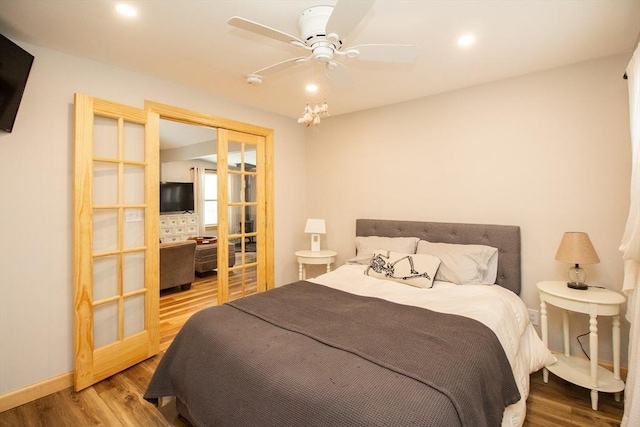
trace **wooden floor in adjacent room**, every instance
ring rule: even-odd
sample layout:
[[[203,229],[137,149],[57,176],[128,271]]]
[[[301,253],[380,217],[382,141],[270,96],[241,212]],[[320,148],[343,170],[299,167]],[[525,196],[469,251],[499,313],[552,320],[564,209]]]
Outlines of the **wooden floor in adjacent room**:
[[[196,311],[216,304],[216,289],[217,283],[215,273],[202,278],[198,278],[190,290],[166,292],[161,295],[160,307],[161,353],[154,357],[78,393],[69,388],[7,411],[0,413],[0,426],[49,426],[53,427],[74,426],[186,426],[185,422],[178,418],[174,406],[170,403],[159,409],[143,400],[142,396],[163,353],[186,320]],[[623,411],[623,404],[615,402],[612,394],[600,393],[599,411],[591,410],[589,390],[568,383],[550,374],[549,384],[543,384],[541,371],[532,375],[530,395],[528,399],[525,426],[531,427],[546,426],[619,426]],[[230,295],[238,295],[239,290],[231,286]]]

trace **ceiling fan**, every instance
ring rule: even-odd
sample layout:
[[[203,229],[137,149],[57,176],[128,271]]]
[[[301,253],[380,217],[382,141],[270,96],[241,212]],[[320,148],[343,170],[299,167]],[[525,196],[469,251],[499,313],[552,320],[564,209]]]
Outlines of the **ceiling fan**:
[[[360,0],[356,1],[340,0],[334,6],[314,6],[303,11],[298,18],[300,38],[256,22],[237,16],[231,17],[228,21],[229,25],[267,37],[309,51],[308,55],[293,58],[262,68],[247,75],[246,79],[249,84],[260,84],[265,76],[311,61],[325,65],[329,79],[334,83],[343,86],[349,84],[350,80],[345,67],[335,59],[343,57],[365,61],[400,63],[410,63],[416,58],[418,47],[414,45],[402,44],[368,44],[346,47],[343,42],[373,6],[374,0]]]

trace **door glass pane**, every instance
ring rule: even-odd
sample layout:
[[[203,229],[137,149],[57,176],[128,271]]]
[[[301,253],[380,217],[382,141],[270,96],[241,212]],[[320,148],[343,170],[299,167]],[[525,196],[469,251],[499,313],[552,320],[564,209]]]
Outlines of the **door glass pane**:
[[[142,208],[129,208],[124,210],[123,244],[125,249],[135,248],[144,246],[145,242],[144,215],[146,211]]]
[[[118,256],[96,257],[93,262],[93,300],[96,301],[110,297],[115,296],[119,294],[118,287]]]
[[[256,175],[245,175],[245,202],[256,202],[257,198]]]
[[[125,165],[124,168],[123,203],[128,204],[140,204],[144,203],[144,188],[145,190],[144,181],[144,167],[140,166]]]
[[[244,262],[254,262],[256,257],[255,254],[259,237],[257,236],[249,236],[245,238],[245,253],[247,261]]]
[[[116,119],[98,116],[94,116],[94,133],[93,156],[97,158],[101,158],[118,159],[118,120]]]
[[[92,192],[94,205],[115,205],[118,201],[118,164],[98,162],[93,162],[93,190]]]
[[[256,162],[257,150],[255,145],[249,144],[244,144],[244,162],[245,164],[244,171],[251,171],[251,172],[255,171],[256,166]]]
[[[144,330],[145,302],[144,294],[138,294],[124,299],[124,336],[125,338]]]
[[[143,251],[123,254],[123,285],[124,293],[128,293],[145,287],[145,278],[144,274],[145,260],[145,255]]]
[[[246,232],[249,233],[253,233],[257,232],[256,223],[256,215],[257,209],[256,205],[249,205],[251,206],[246,206],[245,211],[245,222],[250,225],[250,229],[249,227],[246,228]]]
[[[96,349],[114,342],[118,340],[118,301],[114,301],[108,303],[95,306],[94,311],[94,348]]]
[[[112,251],[118,249],[118,209],[102,209],[100,210],[95,210],[93,216],[93,253],[99,252]]]
[[[124,155],[123,159],[129,161],[144,161],[144,125],[131,122],[124,122],[123,131],[123,141]]]
[[[242,194],[243,190],[242,185],[242,174],[236,174],[230,173],[228,176],[228,199],[230,203],[237,202],[242,202]]]
[[[228,164],[230,170],[240,170],[242,161],[242,144],[237,142],[228,141]]]
[[[228,211],[228,217],[229,227],[228,231],[230,235],[233,234],[241,234],[241,224],[243,219],[242,216],[242,212],[243,206],[229,206]]]

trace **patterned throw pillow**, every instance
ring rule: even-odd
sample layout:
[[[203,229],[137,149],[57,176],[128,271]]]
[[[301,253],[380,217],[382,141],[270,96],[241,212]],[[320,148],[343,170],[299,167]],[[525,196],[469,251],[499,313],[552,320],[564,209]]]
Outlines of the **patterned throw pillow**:
[[[365,272],[366,275],[381,279],[394,281],[422,288],[432,288],[434,278],[440,264],[440,259],[434,256],[423,254],[411,254],[395,252],[383,250],[375,250],[371,261]]]

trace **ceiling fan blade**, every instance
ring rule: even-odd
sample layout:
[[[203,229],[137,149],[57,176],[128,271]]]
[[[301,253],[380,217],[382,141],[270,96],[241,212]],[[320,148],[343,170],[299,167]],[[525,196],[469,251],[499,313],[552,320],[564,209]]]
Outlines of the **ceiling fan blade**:
[[[228,19],[227,23],[232,26],[270,38],[279,41],[286,43],[298,42],[304,45],[303,41],[296,37],[278,30],[253,21],[248,20],[241,17],[235,16]]]
[[[343,0],[337,2],[326,26],[326,34],[328,35],[334,33],[338,35],[340,40],[345,39],[365,16],[374,4],[374,0],[360,0],[356,1],[348,0]]]
[[[348,88],[352,86],[353,82],[349,73],[345,66],[338,62],[334,61],[335,69],[327,68],[326,73],[328,78],[335,87],[339,89],[344,89]]]
[[[367,44],[350,47],[345,53],[347,57],[355,57],[351,53],[351,51],[358,51],[359,53],[355,58],[359,60],[368,61],[402,63],[409,63],[414,61],[417,56],[418,50],[418,46],[412,45],[388,44]]]
[[[311,57],[306,57],[302,56],[304,57],[299,57],[290,59],[274,64],[251,73],[253,75],[262,76],[271,75],[283,70],[290,68],[296,65],[308,62]]]

